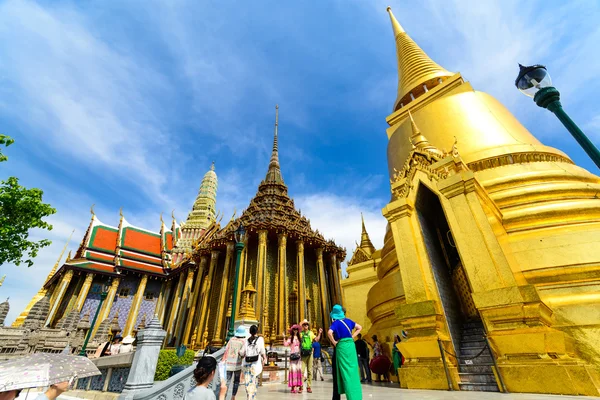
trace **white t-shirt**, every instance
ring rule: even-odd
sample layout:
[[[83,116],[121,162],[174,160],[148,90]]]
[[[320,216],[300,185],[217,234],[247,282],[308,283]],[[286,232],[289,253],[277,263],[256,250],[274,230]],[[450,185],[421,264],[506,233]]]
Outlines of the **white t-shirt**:
[[[216,400],[215,394],[209,389],[202,386],[196,386],[187,392],[183,400]]]

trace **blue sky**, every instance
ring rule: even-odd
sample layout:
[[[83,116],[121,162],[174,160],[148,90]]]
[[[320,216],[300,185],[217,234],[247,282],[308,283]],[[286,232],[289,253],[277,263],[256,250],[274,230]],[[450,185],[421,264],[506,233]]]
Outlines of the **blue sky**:
[[[76,248],[89,222],[89,207],[94,202],[99,220],[116,226],[120,206],[130,223],[158,231],[160,212],[185,220],[203,175],[214,159],[219,180],[217,206],[227,217],[246,206],[266,172],[272,140],[275,103],[280,105],[280,157],[284,178],[296,203],[314,226],[353,252],[354,241],[360,239],[360,212],[364,212],[367,227],[376,246],[381,248],[385,226],[380,210],[389,199],[386,152],[385,120],[396,98],[397,78],[394,42],[386,8],[388,4],[411,37],[438,63],[451,71],[459,72],[478,90],[490,93],[506,105],[529,130],[546,144],[562,149],[590,172],[597,169],[554,117],[515,90],[513,84],[518,64],[545,63],[562,95],[564,107],[595,143],[600,143],[599,82],[600,4],[596,1],[515,1],[511,0],[387,1],[340,0],[315,2],[261,1],[251,5],[230,1],[88,1],[2,1],[0,10],[0,131],[17,140],[7,153],[10,159],[0,167],[0,178],[16,175],[24,185],[43,188],[45,200],[57,208],[51,234],[33,232],[33,237],[49,236],[54,244],[40,253],[33,268],[2,265],[0,275],[7,275],[0,298],[11,296],[11,310],[6,321],[12,322],[44,280],[71,231],[76,230],[69,248]]]

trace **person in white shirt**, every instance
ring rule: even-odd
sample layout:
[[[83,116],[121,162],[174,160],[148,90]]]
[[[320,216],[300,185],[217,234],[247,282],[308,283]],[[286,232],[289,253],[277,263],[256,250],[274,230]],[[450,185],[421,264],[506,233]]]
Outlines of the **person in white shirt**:
[[[208,355],[202,357],[198,362],[194,371],[194,377],[197,383],[197,385],[186,393],[184,400],[216,400],[215,394],[212,390],[208,389],[208,386],[212,381],[215,375],[217,367],[217,360],[212,356]],[[224,400],[227,392],[227,387],[222,380],[219,395],[219,400]]]
[[[240,355],[244,357],[243,366],[247,399],[248,400],[252,400],[256,398],[256,395],[258,383],[258,378],[262,371],[262,366],[267,361],[263,338],[258,336],[257,337],[258,328],[255,324],[250,327],[250,336],[246,341],[245,347],[240,351]]]
[[[118,352],[119,354],[128,353],[133,351],[133,343],[135,340],[132,336],[128,335],[123,340],[119,348]]]

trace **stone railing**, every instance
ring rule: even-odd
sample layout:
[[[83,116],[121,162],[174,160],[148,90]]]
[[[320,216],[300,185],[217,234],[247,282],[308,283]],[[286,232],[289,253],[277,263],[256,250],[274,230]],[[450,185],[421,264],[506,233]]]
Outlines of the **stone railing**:
[[[129,353],[114,355],[90,360],[97,366],[102,375],[79,379],[74,387],[78,390],[89,391],[97,391],[115,393],[121,393],[123,390],[128,378],[134,356],[133,352]]]
[[[137,390],[133,392],[123,392],[118,400],[180,400],[184,398],[185,393],[195,386],[196,382],[193,375],[196,363],[184,370],[164,381],[154,383],[152,387],[142,390]],[[220,386],[220,381],[219,374],[216,373],[213,380],[209,386],[215,393],[217,399]],[[219,361],[223,358],[224,349],[222,349],[211,355]]]

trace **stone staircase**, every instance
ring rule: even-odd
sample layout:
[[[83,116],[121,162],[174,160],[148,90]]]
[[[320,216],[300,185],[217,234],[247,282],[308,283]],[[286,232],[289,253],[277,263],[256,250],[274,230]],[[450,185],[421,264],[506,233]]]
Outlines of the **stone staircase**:
[[[489,349],[483,350],[486,345],[484,334],[484,328],[481,321],[471,321],[463,324],[461,341],[460,346],[460,361],[459,365],[460,389],[464,391],[476,391],[499,392],[495,377],[492,370],[493,364],[492,355]]]

